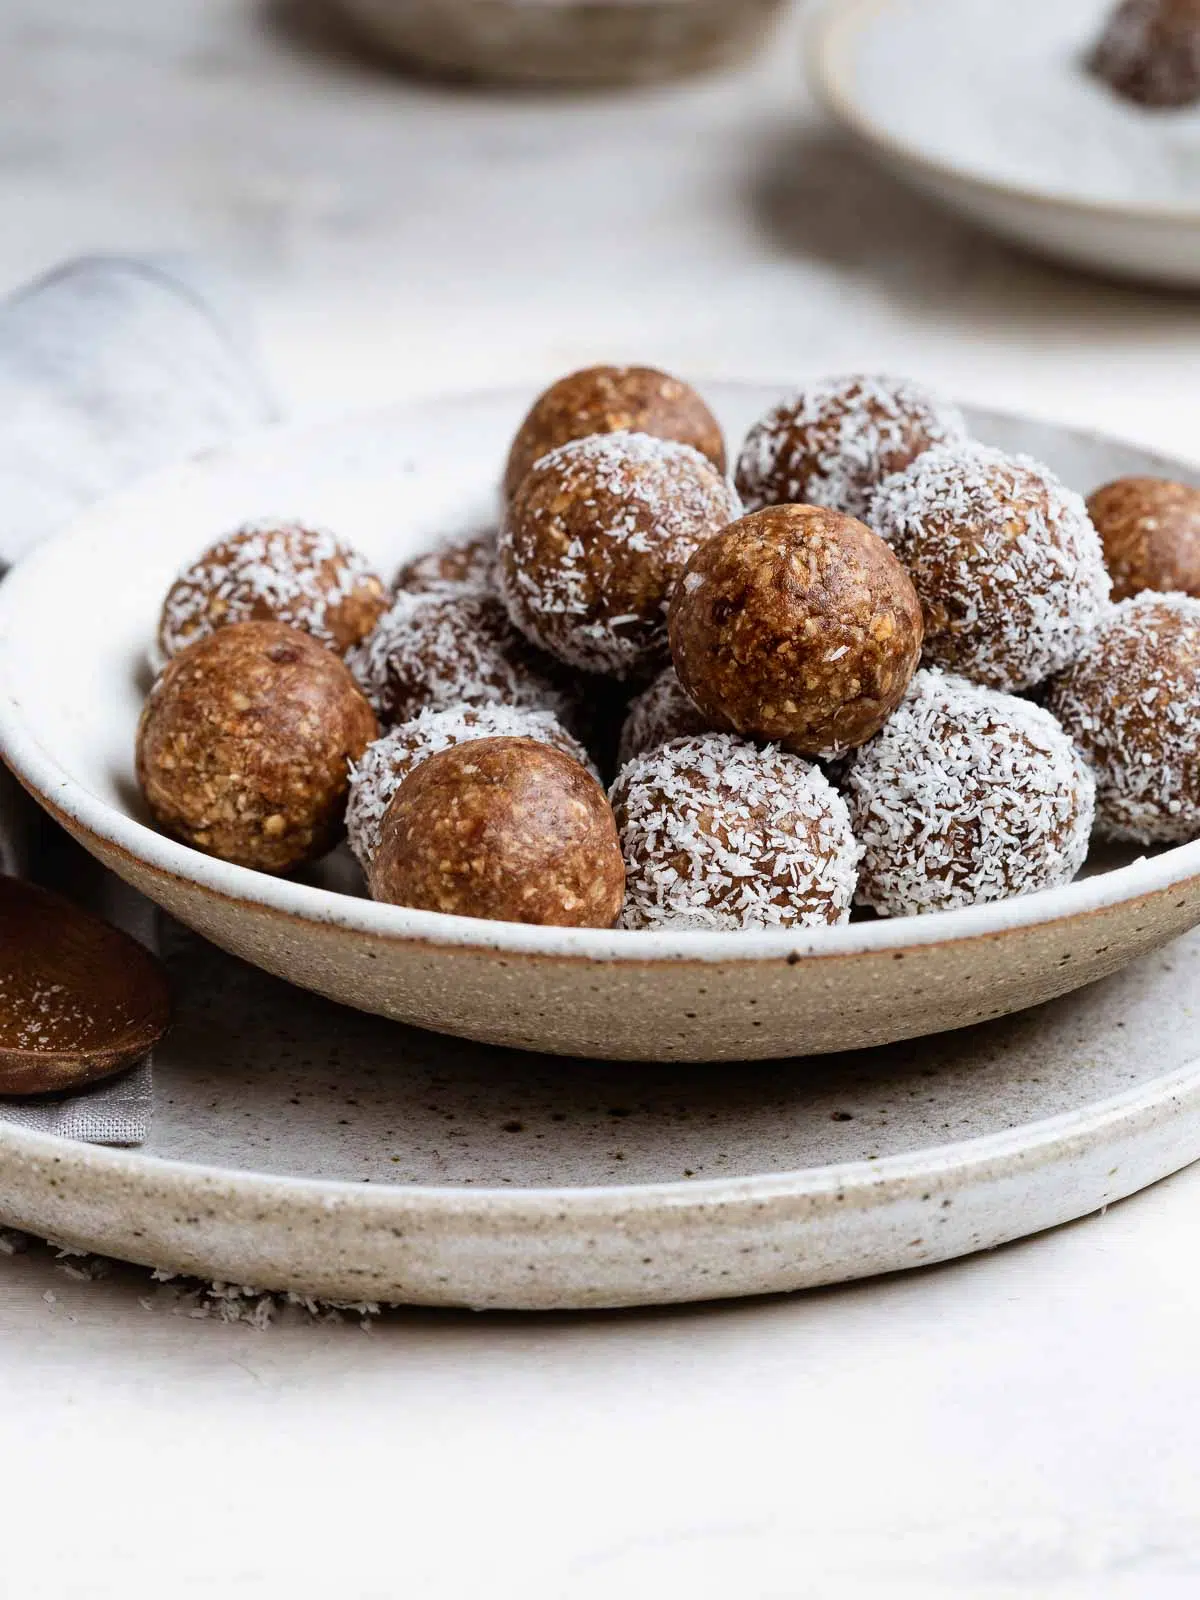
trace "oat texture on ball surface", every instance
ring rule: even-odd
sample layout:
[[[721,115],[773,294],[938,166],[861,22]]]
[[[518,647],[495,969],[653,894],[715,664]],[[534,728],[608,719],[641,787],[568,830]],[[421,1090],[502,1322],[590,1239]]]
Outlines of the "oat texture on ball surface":
[[[676,590],[670,613],[670,640],[675,669],[687,694],[716,727],[779,743],[796,754],[833,758],[876,733],[900,701],[920,659],[923,626],[920,605],[909,577],[885,543],[863,524],[838,513],[805,506],[777,506],[750,514],[699,548]]]

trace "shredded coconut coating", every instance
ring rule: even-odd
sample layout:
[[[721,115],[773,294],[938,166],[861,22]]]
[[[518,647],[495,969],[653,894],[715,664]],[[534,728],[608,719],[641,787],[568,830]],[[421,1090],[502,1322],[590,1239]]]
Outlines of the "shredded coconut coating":
[[[1159,108],[1181,107],[1200,101],[1200,0],[1125,0],[1115,9],[1088,60],[1089,69],[1124,97],[1142,105]]]
[[[572,696],[544,674],[532,648],[510,623],[502,601],[496,595],[461,585],[398,596],[367,641],[347,657],[347,664],[386,727],[409,721],[422,710],[485,705],[507,705],[545,709],[569,717]]]
[[[886,727],[850,759],[843,780],[854,828],[864,850],[857,900],[888,917],[947,910],[1024,895],[1071,882],[1086,859],[1095,810],[1095,782],[1068,735],[1048,712],[1031,703],[934,670],[923,670],[915,677],[908,696]]]
[[[626,863],[627,887],[622,926],[629,929],[669,928],[702,931],[833,926],[848,920],[856,885],[859,854],[845,802],[816,766],[773,747],[759,748],[728,733],[677,739],[634,760],[621,771],[611,794]]]
[[[631,702],[621,733],[618,756],[619,767],[623,767],[636,757],[648,753],[677,738],[697,735],[712,731],[712,725],[686,693],[674,669],[670,667],[664,670],[652,684]]]
[[[343,654],[368,634],[386,605],[384,586],[362,555],[328,531],[295,524],[265,522],[246,525],[214,545],[182,571],[169,592],[162,611],[158,639],[159,653],[165,660],[221,626],[248,621],[277,621],[302,630],[324,645]]]
[[[623,680],[654,671],[667,657],[666,610],[678,578],[697,547],[741,514],[736,492],[703,455],[690,446],[637,433],[618,432],[572,441],[547,455],[528,473],[510,507],[499,537],[499,583],[513,621],[534,643],[576,669]]]
[[[1142,844],[1179,843],[1200,837],[1200,600],[1185,595],[1145,592],[1116,606],[1082,656],[1048,686],[1047,704],[1074,739],[1095,773],[1098,793],[1098,835]]]
[[[466,540],[447,542],[415,558],[403,566],[397,574],[393,587],[395,593],[439,591],[461,585],[489,592],[496,590],[496,534],[488,531]]]
[[[885,477],[908,466],[920,453],[936,444],[966,440],[968,428],[960,411],[912,381],[882,376],[853,375],[814,382],[775,407],[749,432],[735,473],[738,488],[748,511],[781,504],[810,504],[864,518],[875,489]]]
[[[369,746],[360,761],[351,769],[349,801],[346,820],[349,845],[366,873],[378,846],[383,819],[400,784],[419,763],[447,748],[481,738],[522,737],[546,744],[573,758],[599,781],[599,776],[584,748],[566,731],[550,711],[497,705],[425,711]]]
[[[974,445],[936,447],[921,455],[909,469],[883,482],[874,498],[868,522],[894,549],[910,573],[925,615],[925,660],[994,688],[1013,691],[1030,688],[1070,663],[1081,651],[1108,609],[1111,586],[1098,536],[1081,497],[1066,488],[1046,467],[1027,457]]]

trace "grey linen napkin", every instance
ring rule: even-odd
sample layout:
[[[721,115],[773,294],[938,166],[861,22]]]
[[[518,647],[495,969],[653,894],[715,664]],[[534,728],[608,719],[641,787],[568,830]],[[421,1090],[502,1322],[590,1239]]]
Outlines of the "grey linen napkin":
[[[0,304],[0,572],[93,501],[147,472],[271,421],[276,413],[234,302],[217,277],[193,263],[163,259],[102,257],[72,261]],[[36,1101],[0,1101],[0,1120],[97,1144],[133,1145],[147,1136],[152,1102],[151,1064],[147,1062],[83,1094]],[[74,856],[66,885],[71,895],[155,949],[155,915],[149,903],[99,869]],[[10,774],[0,765],[0,871],[38,877],[39,819]]]

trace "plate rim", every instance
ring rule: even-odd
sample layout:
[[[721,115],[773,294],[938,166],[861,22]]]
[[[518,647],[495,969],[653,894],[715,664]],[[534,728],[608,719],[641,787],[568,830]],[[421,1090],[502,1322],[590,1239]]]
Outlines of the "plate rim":
[[[890,158],[921,170],[929,179],[967,186],[998,198],[1057,212],[1124,223],[1152,223],[1200,233],[1200,205],[1189,207],[1134,201],[1122,203],[1060,193],[986,175],[933,154],[921,144],[898,135],[875,120],[854,89],[851,52],[875,18],[901,0],[840,0],[839,4],[828,4],[813,21],[808,63],[808,80],[823,107],[859,140]]]
[[[234,444],[169,467],[102,501],[21,560],[0,585],[0,756],[45,810],[150,870],[227,901],[381,943],[417,945],[447,951],[620,965],[707,965],[836,959],[961,943],[1071,921],[1200,879],[1200,838],[1061,887],[1014,899],[925,915],[852,923],[833,928],[723,932],[559,929],[494,922],[388,905],[236,866],[184,846],[91,793],[52,757],[24,716],[4,663],[10,646],[6,621],[21,608],[25,591],[59,566],[75,542],[89,541],[147,495],[186,494],[188,483],[280,446],[349,433],[387,418],[394,429],[415,412],[513,403],[527,397],[525,389],[508,386],[412,400],[335,419],[260,429]],[[1086,440],[1135,449],[1168,469],[1196,471],[1187,463],[1097,430],[1047,423]],[[710,393],[747,396],[786,387],[768,382],[717,380],[706,386]],[[970,405],[971,413],[1012,422],[1031,420],[1019,413]]]

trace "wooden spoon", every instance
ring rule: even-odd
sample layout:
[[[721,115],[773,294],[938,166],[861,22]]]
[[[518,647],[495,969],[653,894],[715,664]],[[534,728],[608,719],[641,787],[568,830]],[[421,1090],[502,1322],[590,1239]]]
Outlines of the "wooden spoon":
[[[21,1096],[66,1091],[117,1073],[143,1056],[162,1038],[170,1022],[170,998],[166,975],[159,963],[136,941],[55,894],[16,878],[0,876],[0,1095]]]

